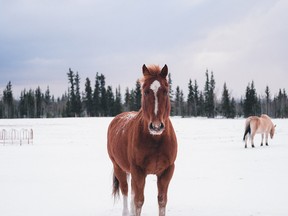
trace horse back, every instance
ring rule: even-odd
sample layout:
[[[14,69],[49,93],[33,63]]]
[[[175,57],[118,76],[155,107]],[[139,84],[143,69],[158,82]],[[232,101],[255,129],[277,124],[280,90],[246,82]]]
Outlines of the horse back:
[[[248,117],[250,125],[252,131],[255,131],[255,133],[265,133],[270,131],[273,124],[269,116],[263,114],[259,117],[255,116]]]

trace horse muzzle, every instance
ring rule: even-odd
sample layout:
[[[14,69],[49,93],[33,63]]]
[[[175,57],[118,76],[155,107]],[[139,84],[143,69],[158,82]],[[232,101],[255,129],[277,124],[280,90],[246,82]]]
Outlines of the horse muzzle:
[[[164,130],[165,130],[165,126],[164,123],[160,122],[152,122],[150,123],[148,128],[151,135],[161,135]]]

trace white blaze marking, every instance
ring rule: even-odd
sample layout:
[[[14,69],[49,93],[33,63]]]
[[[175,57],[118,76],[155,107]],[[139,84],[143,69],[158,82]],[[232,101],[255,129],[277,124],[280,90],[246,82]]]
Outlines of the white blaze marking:
[[[157,94],[158,90],[160,87],[161,86],[159,81],[157,80],[156,80],[150,85],[150,89],[154,92],[155,100],[155,105],[154,112],[156,116],[158,112],[158,99]]]

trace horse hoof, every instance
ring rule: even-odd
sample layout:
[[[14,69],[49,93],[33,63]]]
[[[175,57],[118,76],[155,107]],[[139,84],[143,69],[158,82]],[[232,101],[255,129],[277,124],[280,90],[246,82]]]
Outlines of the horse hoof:
[[[252,144],[252,148],[255,148],[254,144],[253,146]]]

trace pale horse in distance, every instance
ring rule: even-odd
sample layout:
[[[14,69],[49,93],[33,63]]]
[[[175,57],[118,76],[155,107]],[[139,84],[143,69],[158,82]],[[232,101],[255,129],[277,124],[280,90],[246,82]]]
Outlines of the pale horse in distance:
[[[254,149],[254,136],[257,134],[261,134],[262,136],[261,142],[261,146],[263,146],[264,135],[265,133],[265,143],[267,147],[268,145],[268,135],[270,134],[271,139],[273,138],[275,131],[275,129],[276,125],[274,125],[271,119],[268,115],[264,114],[263,113],[260,117],[256,116],[251,116],[246,119],[245,126],[245,130],[243,139],[245,142],[245,148],[247,148],[248,136],[249,138],[250,135],[251,145]]]

